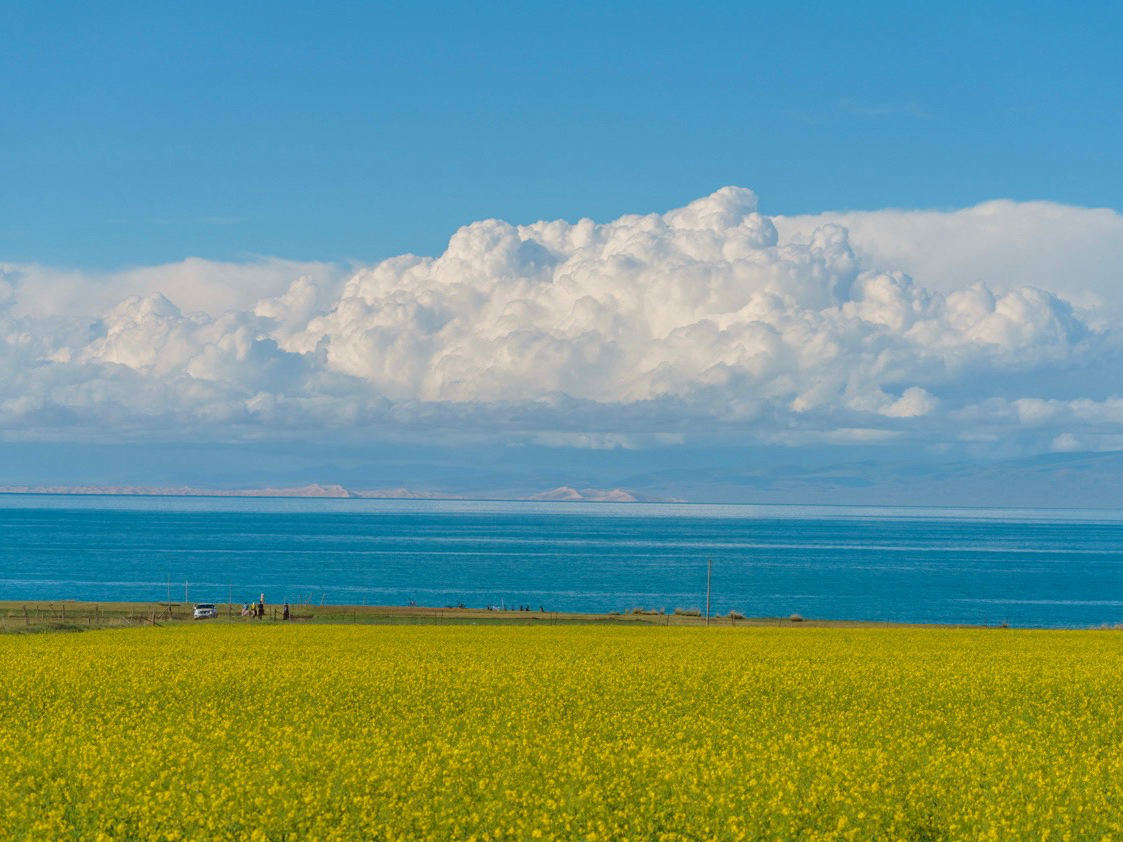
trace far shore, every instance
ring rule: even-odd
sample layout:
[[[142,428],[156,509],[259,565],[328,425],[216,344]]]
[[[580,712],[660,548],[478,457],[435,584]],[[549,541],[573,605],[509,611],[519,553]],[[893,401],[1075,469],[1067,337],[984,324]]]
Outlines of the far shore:
[[[908,623],[806,618],[796,615],[784,617],[746,617],[736,613],[706,617],[692,612],[667,613],[637,609],[629,612],[587,613],[457,607],[290,604],[290,624],[432,625],[437,624],[498,625],[592,625],[714,627],[955,628],[1006,628],[1005,624],[996,626],[928,623]],[[283,605],[267,604],[264,619],[242,616],[242,604],[216,603],[219,617],[201,622],[192,620],[193,602],[91,602],[70,600],[0,601],[0,634],[51,631],[77,631],[102,628],[179,625],[197,623],[283,624]]]

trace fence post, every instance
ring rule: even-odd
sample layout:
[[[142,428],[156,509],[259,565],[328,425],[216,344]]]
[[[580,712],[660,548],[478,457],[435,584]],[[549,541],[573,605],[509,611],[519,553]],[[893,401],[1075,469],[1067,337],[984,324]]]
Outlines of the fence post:
[[[23,607],[25,617],[25,621],[26,625],[30,626],[30,619],[28,610],[26,604]]]
[[[708,627],[710,623],[711,595],[711,585],[712,563],[712,559],[708,559],[707,566],[706,591],[706,618],[705,623]]]

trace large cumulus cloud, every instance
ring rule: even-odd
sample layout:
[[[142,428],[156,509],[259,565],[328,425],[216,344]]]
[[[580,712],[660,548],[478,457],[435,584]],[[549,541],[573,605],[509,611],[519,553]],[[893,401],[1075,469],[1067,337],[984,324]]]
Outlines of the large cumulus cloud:
[[[993,289],[1004,291],[1020,286],[1034,286],[1058,292],[1079,305],[1107,309],[1116,318],[1123,316],[1123,215],[1109,209],[1072,207],[1044,201],[1018,202],[996,199],[973,207],[950,211],[895,210],[836,212],[773,219],[783,239],[806,237],[826,223],[846,227],[851,247],[864,268],[871,271],[905,271],[936,291],[951,292],[975,280],[983,280]]]
[[[1116,439],[1118,392],[1111,377],[1088,378],[1089,394],[1070,395],[1076,373],[1100,369],[1118,358],[1117,329],[1109,308],[1096,313],[1087,306],[1112,292],[1100,278],[1090,287],[1065,276],[1050,286],[968,272],[955,284],[944,267],[933,284],[891,265],[868,218],[860,250],[840,218],[773,220],[759,212],[753,192],[729,186],[668,213],[626,216],[610,222],[473,223],[457,231],[439,257],[400,256],[364,268],[259,261],[245,269],[224,265],[225,283],[196,263],[194,279],[181,267],[132,272],[102,283],[97,295],[35,267],[8,266],[0,274],[0,419],[8,435],[261,436],[376,435],[423,429],[459,429],[561,443],[674,442],[718,432],[752,441],[915,439],[926,444],[993,439],[1008,431],[1032,431],[1037,447],[1097,446]],[[905,267],[932,265],[933,244],[910,222],[914,256]],[[954,250],[946,214],[931,225],[931,238]],[[1039,401],[1048,420],[1028,422],[1018,401]],[[1118,215],[1098,211],[1097,226],[1110,231]],[[1011,204],[1020,237],[1025,238],[1024,208]],[[886,231],[901,227],[897,212],[886,212]],[[968,217],[961,240],[979,243]],[[102,300],[116,287],[120,300]]]

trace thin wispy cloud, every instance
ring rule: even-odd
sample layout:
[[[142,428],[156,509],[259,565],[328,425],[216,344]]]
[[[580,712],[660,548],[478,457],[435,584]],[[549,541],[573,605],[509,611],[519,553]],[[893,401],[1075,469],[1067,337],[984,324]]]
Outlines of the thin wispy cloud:
[[[841,98],[835,104],[836,111],[846,114],[874,118],[904,117],[925,120],[935,119],[933,113],[928,109],[916,101],[881,102],[872,102],[849,98]]]
[[[920,102],[911,100],[893,101],[867,101],[846,97],[835,99],[832,103],[803,107],[789,106],[783,110],[788,119],[807,126],[822,126],[848,120],[888,120],[892,119],[929,121],[937,119],[935,113]]]

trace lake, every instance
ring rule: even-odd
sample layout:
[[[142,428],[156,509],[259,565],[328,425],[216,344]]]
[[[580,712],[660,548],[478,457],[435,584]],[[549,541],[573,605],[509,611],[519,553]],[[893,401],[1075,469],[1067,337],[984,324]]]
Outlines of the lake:
[[[712,613],[887,621],[1079,627],[1123,622],[1123,511],[708,505],[42,495],[0,494],[0,600],[182,601],[198,601],[255,600],[349,604],[516,606],[583,612],[705,608],[707,560],[712,560]]]

